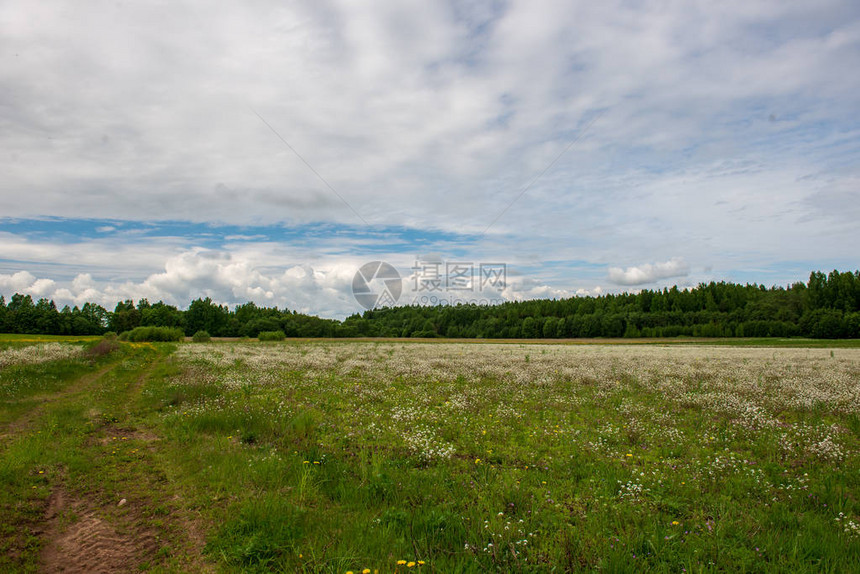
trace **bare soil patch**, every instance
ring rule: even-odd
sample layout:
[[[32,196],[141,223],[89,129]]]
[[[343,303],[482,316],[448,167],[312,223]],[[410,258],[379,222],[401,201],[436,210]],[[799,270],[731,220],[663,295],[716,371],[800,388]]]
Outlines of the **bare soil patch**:
[[[138,571],[141,564],[159,548],[159,543],[153,532],[137,530],[134,526],[137,517],[133,505],[125,504],[121,512],[111,508],[99,508],[86,500],[72,497],[63,487],[55,489],[49,499],[45,516],[47,526],[44,532],[46,540],[41,556],[41,570],[50,573],[101,573]]]

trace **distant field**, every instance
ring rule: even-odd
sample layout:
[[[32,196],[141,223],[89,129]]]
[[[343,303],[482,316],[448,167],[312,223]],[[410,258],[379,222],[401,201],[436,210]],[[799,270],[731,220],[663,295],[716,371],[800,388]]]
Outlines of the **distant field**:
[[[137,571],[374,572],[759,571],[848,572],[860,562],[860,344],[856,341],[635,339],[619,341],[288,340],[282,343],[219,341],[207,344],[122,344],[116,349],[88,350],[95,342],[59,343],[49,341],[0,349],[0,570],[41,571],[66,563],[86,569],[122,557]]]
[[[12,345],[26,345],[52,341],[57,342],[88,342],[100,340],[100,336],[70,336],[11,334],[0,334],[0,348]]]
[[[419,338],[288,338],[285,343],[342,342],[429,343],[498,344],[558,345],[705,345],[816,348],[860,348],[860,339],[839,339],[835,340],[800,338],[707,338],[676,337],[672,338],[620,338],[616,339],[600,338],[554,339],[473,339]],[[235,337],[222,338],[213,337],[212,342],[239,342],[243,340]],[[191,337],[186,337],[186,342],[191,342]]]

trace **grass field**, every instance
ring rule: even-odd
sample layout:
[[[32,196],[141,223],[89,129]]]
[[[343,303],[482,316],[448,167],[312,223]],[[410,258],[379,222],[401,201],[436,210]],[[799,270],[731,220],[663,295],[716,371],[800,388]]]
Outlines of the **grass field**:
[[[748,571],[847,572],[860,570],[860,463],[860,347],[796,346],[799,341],[751,346],[653,343],[649,345],[371,341],[238,342],[103,345],[91,340],[64,342],[20,339],[0,343],[0,571],[58,571],[62,565],[85,571],[99,564],[130,571],[389,572]]]

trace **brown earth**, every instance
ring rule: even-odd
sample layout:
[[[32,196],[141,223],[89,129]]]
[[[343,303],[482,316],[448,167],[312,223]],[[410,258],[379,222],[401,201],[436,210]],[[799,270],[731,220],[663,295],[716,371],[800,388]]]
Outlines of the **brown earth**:
[[[46,527],[44,534],[46,541],[40,557],[40,571],[51,573],[107,573],[139,571],[141,565],[161,546],[153,532],[141,531],[133,526],[137,518],[135,508],[127,503],[114,509],[98,508],[88,501],[71,497],[65,489],[61,487],[54,490],[49,499],[45,515]]]
[[[41,541],[37,571],[51,573],[96,573],[137,572],[169,562],[182,571],[211,572],[214,566],[204,559],[205,529],[195,514],[181,504],[181,500],[170,488],[163,474],[142,459],[126,473],[119,472],[120,484],[107,491],[95,485],[71,484],[61,471],[47,501],[34,501],[33,522],[19,525]],[[84,441],[83,448],[127,445],[133,443],[153,455],[161,438],[151,430],[127,423],[120,425],[103,419],[94,409],[90,414],[91,424],[98,430]],[[40,397],[37,406],[9,424],[6,429],[11,437],[29,431],[51,407],[86,391],[116,366],[109,365],[85,375],[61,391]],[[156,364],[147,366],[127,391],[130,398],[137,396]],[[128,497],[121,506],[119,496],[108,491],[121,492]],[[153,508],[157,506],[163,514],[153,520]]]

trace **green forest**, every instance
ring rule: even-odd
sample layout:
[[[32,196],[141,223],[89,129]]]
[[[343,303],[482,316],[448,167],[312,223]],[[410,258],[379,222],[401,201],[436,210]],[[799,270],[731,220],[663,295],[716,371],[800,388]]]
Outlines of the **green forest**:
[[[860,338],[860,272],[834,272],[812,272],[807,283],[798,282],[787,287],[712,282],[689,289],[669,288],[628,293],[553,300],[531,300],[491,306],[407,306],[371,310],[339,321],[248,303],[230,309],[207,298],[194,300],[186,310],[160,302],[126,300],[117,304],[113,312],[93,303],[58,309],[54,302],[43,298],[34,302],[30,295],[14,293],[8,301],[0,294],[0,333],[67,335],[98,335],[110,331],[121,333],[141,326],[180,327],[188,336],[203,330],[216,337],[257,337],[260,332],[282,331],[287,337],[382,337],[533,338],[738,337],[767,337]]]

